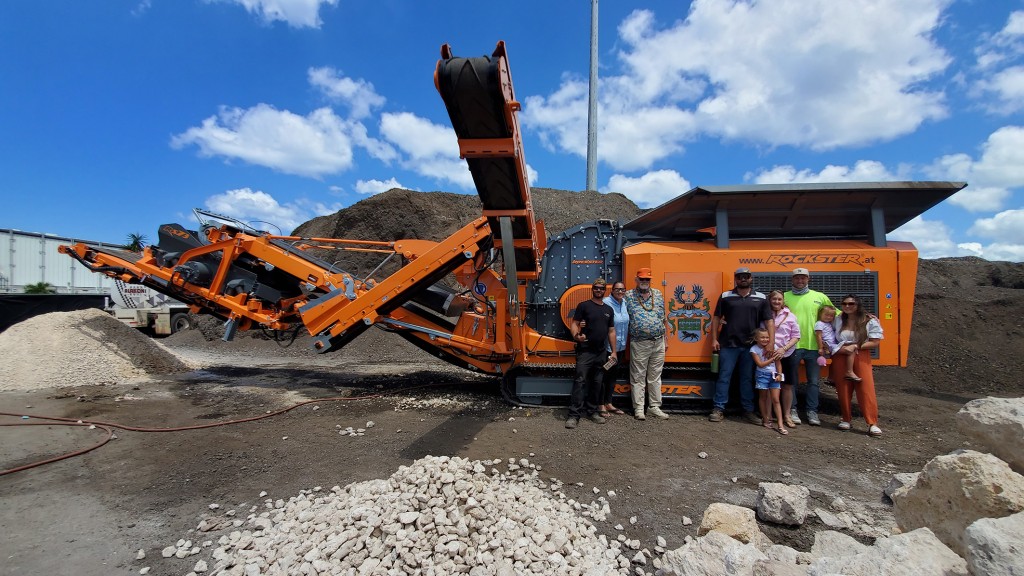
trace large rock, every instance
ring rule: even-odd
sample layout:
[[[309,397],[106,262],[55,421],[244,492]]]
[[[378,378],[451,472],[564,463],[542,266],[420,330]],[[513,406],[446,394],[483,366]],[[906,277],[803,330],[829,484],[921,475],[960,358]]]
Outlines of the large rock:
[[[720,532],[743,543],[749,543],[763,550],[773,543],[761,532],[757,524],[754,511],[750,509],[725,503],[713,503],[705,511],[698,532],[698,536],[702,536],[712,531]]]
[[[808,573],[808,566],[772,560],[758,561],[753,566],[752,576],[806,576]]]
[[[808,576],[832,576],[838,574],[848,576],[968,576],[966,561],[945,545],[926,527],[904,534],[878,539],[873,546],[851,556],[817,558],[813,560],[807,572]]]
[[[893,476],[882,492],[891,500],[893,499],[893,494],[900,489],[906,486],[916,483],[919,473],[915,472],[916,473],[898,473]]]
[[[956,415],[957,428],[971,440],[979,444],[980,451],[989,452],[1008,463],[1014,471],[1024,474],[1024,398],[997,398],[989,397],[968,402]]]
[[[964,534],[968,551],[966,559],[971,574],[990,576],[1020,576],[1024,574],[1024,511],[1007,517],[996,519],[987,518],[978,520],[969,526]]]
[[[662,567],[658,574],[665,576],[727,576],[752,575],[755,562],[765,561],[769,559],[753,545],[742,543],[717,530],[713,530],[675,550],[666,552],[661,560]]]
[[[839,532],[827,530],[815,533],[810,555],[811,553],[812,558],[852,556],[866,551],[869,547],[861,543],[855,539],[845,534]]]
[[[808,513],[808,507],[809,489],[803,486],[797,486],[780,483],[760,483],[758,492],[757,505],[757,515],[761,520],[778,524],[789,525],[802,525]]]
[[[964,541],[964,530],[979,518],[1000,518],[1024,510],[1024,477],[1011,470],[1005,462],[992,455],[971,451],[957,451],[948,455],[938,456],[927,463],[914,484],[898,490],[893,494],[895,518],[901,530],[909,531],[928,526],[940,540],[959,554],[966,557],[967,547]]]

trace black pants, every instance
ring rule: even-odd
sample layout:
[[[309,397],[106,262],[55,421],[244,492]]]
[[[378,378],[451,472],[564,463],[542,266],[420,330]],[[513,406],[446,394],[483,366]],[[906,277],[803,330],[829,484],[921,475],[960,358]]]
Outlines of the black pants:
[[[569,418],[584,418],[599,411],[598,404],[603,382],[603,371],[601,367],[608,357],[608,353],[602,350],[594,352],[582,350],[577,350],[576,365],[576,372],[571,394],[569,412]]]
[[[613,399],[615,381],[622,371],[621,368],[629,365],[623,361],[626,351],[618,352],[616,365],[609,370],[603,371],[602,380],[603,380],[601,392],[598,398],[598,402],[600,406],[611,404]]]

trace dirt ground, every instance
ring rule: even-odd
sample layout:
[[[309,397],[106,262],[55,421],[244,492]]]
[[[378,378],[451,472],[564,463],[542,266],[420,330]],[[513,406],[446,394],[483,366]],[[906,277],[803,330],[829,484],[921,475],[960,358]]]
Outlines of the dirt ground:
[[[879,396],[885,437],[871,439],[860,422],[851,433],[838,432],[834,393],[825,389],[822,428],[799,427],[786,437],[732,417],[716,425],[697,415],[675,415],[667,421],[638,421],[621,415],[600,426],[584,421],[576,431],[563,430],[564,409],[512,407],[502,400],[493,381],[443,366],[389,334],[371,330],[363,348],[389,350],[386,361],[376,363],[359,356],[309,358],[302,355],[245,354],[227,345],[193,348],[171,345],[180,355],[220,365],[163,380],[130,382],[123,385],[0,394],[0,411],[63,416],[152,428],[178,427],[256,416],[312,399],[345,397],[349,399],[309,404],[264,420],[190,431],[159,433],[116,431],[117,439],[88,454],[0,478],[3,574],[107,575],[152,567],[150,574],[185,574],[198,558],[162,559],[159,551],[184,537],[198,543],[215,537],[194,531],[214,503],[245,516],[262,491],[285,500],[302,490],[386,477],[400,466],[427,455],[457,455],[475,459],[526,458],[542,467],[542,476],[563,479],[568,494],[586,502],[596,498],[591,488],[615,491],[608,520],[597,524],[599,531],[613,538],[621,531],[652,550],[659,535],[674,549],[697,531],[704,508],[716,501],[752,506],[759,481],[798,483],[809,487],[815,506],[826,508],[837,495],[884,534],[893,522],[881,490],[895,472],[918,471],[931,457],[968,445],[953,425],[953,414],[978,393],[930,393],[905,370],[879,368]],[[77,428],[5,427],[0,459],[5,469],[94,444],[104,433]],[[763,526],[772,540],[806,551],[821,523],[813,518],[799,530]],[[337,427],[363,427],[371,419],[376,425],[360,437],[339,436]],[[145,549],[146,559],[136,560],[137,550]]]

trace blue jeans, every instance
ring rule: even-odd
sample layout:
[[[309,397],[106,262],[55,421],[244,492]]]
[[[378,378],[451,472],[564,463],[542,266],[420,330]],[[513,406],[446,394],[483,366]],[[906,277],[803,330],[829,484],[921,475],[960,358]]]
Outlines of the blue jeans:
[[[739,388],[742,407],[747,412],[754,412],[753,370],[754,362],[748,348],[736,347],[732,348],[722,347],[719,352],[719,372],[715,387],[714,401],[714,407],[723,411],[729,398],[729,390],[734,370],[739,370]]]
[[[797,349],[791,356],[783,359],[784,371],[787,375],[793,374],[794,395],[793,393],[792,411],[797,409],[796,386],[799,382],[799,362],[804,361],[807,380],[806,405],[807,412],[817,412],[819,403],[819,383],[821,367],[816,363],[819,356],[817,349]]]

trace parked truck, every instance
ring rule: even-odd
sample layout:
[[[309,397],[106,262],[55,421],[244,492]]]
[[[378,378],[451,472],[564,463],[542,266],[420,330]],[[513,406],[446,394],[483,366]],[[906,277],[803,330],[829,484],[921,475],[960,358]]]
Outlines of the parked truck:
[[[170,335],[190,327],[191,321],[189,306],[142,284],[130,283],[116,279],[103,308],[121,322],[155,335]]]

